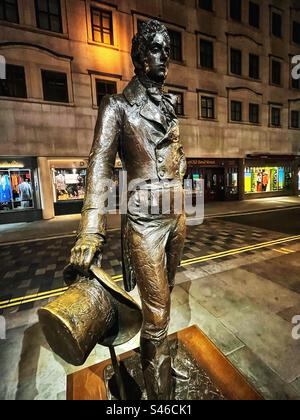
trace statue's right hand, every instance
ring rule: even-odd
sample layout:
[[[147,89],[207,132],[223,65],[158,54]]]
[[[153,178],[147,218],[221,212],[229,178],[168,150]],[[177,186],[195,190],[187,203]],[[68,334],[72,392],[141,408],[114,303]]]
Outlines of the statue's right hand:
[[[95,256],[100,257],[102,250],[102,245],[104,241],[102,237],[96,234],[88,234],[80,237],[77,241],[74,247],[71,251],[70,263],[81,271],[87,273],[89,270]]]

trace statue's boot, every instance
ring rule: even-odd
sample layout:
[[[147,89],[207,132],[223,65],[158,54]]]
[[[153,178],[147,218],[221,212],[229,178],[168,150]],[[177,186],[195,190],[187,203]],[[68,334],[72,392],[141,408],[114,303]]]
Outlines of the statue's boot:
[[[141,338],[141,359],[144,378],[148,400],[171,400],[173,389],[173,379],[171,373],[171,360],[169,344],[167,339],[160,340],[160,341]]]

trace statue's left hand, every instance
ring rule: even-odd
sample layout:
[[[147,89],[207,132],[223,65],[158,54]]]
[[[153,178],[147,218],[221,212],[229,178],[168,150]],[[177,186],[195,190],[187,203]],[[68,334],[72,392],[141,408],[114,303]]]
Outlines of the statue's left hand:
[[[80,271],[84,272],[88,272],[93,261],[97,253],[98,259],[102,252],[102,247],[104,240],[100,235],[94,234],[87,234],[80,237],[79,238],[71,252],[71,256],[70,263]]]

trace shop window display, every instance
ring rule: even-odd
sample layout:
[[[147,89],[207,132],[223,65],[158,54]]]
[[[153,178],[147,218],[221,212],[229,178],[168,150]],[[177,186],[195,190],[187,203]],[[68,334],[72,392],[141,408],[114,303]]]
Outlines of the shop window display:
[[[4,170],[0,172],[0,211],[9,211],[26,209],[30,209],[34,208],[33,198],[32,179],[30,170]]]
[[[83,200],[85,196],[86,182],[86,169],[53,169],[53,182],[55,190],[56,200],[57,201]]]
[[[245,169],[245,190],[246,194],[255,193],[263,193],[281,191],[285,190],[290,188],[291,184],[292,176],[290,168],[278,167],[251,167]]]

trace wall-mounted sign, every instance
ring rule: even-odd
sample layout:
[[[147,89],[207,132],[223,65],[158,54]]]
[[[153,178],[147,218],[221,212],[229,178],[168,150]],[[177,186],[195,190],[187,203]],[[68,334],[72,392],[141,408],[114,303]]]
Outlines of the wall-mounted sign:
[[[4,161],[0,162],[0,168],[24,168],[24,164],[15,160],[11,161]]]
[[[226,159],[217,159],[219,158],[213,159],[198,159],[188,158],[187,161],[188,166],[192,166],[211,167],[209,166],[225,167],[238,166],[238,160]]]

